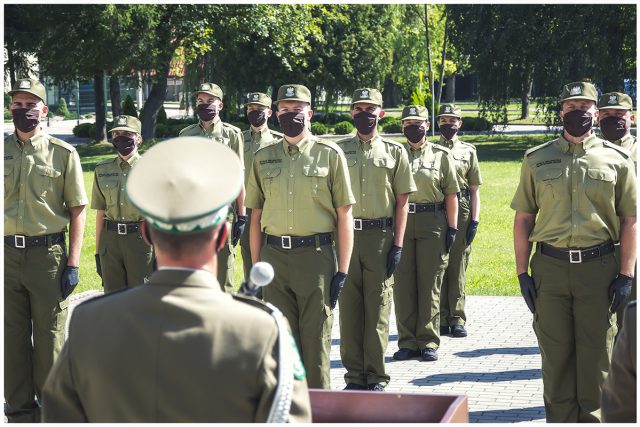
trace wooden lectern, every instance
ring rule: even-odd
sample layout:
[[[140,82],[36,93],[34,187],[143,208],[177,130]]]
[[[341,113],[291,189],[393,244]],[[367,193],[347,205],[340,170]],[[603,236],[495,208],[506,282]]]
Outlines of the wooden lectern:
[[[309,389],[312,414],[312,422],[317,423],[347,423],[351,422],[392,423],[468,423],[468,404],[467,397],[462,395],[414,394],[408,394],[385,392],[346,391]]]

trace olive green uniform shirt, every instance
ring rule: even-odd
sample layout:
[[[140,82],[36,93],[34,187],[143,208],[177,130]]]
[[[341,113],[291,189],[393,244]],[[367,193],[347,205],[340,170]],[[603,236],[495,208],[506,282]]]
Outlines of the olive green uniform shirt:
[[[409,198],[409,202],[414,203],[439,203],[443,201],[446,194],[457,193],[459,189],[457,181],[455,164],[452,156],[450,150],[443,146],[427,142],[417,149],[415,149],[408,143],[404,146],[407,151],[410,169],[417,188],[416,192],[410,194]]]
[[[244,145],[242,131],[236,127],[218,120],[209,130],[206,130],[202,127],[201,122],[191,125],[185,128],[180,132],[179,136],[201,136],[223,144],[232,149],[239,157],[244,166]]]
[[[16,133],[5,139],[4,150],[4,234],[35,236],[65,231],[70,221],[69,208],[86,205],[89,201],[84,187],[84,182],[80,160],[77,152],[73,146],[40,131],[23,143],[18,140]]]
[[[252,164],[254,159],[254,155],[257,150],[263,146],[274,144],[278,142],[283,136],[281,133],[270,130],[267,126],[258,132],[253,132],[251,128],[243,132],[244,150],[245,183],[246,187],[248,180]]]
[[[336,228],[337,222],[336,208],[352,204],[355,202],[349,183],[349,173],[344,155],[337,145],[331,142],[320,141],[312,135],[308,135],[296,145],[289,145],[284,138],[277,143],[261,148],[256,152],[248,182],[245,204],[249,209],[262,209],[261,226],[263,231],[271,235],[307,236],[312,234],[333,232]]]
[[[482,181],[476,149],[473,145],[459,140],[457,135],[451,140],[446,140],[442,135],[437,143],[450,149],[453,158],[455,162],[456,171],[458,182],[460,189],[467,189],[471,186],[476,185],[481,185]]]
[[[635,166],[637,163],[637,152],[636,139],[631,133],[627,133],[624,137],[619,140],[612,142],[615,144],[620,146],[625,149],[631,153],[631,157]]]
[[[636,216],[636,185],[633,163],[627,151],[592,134],[578,144],[573,144],[562,137],[526,151],[522,165],[520,181],[510,207],[514,210],[538,215],[529,241],[546,243],[559,248],[588,248],[610,240],[615,242],[619,240],[620,228],[618,217]]]
[[[406,151],[400,143],[385,139],[378,135],[367,142],[363,142],[357,135],[337,142],[344,152],[349,170],[351,186],[356,201],[353,211],[354,218],[372,219],[390,217],[395,217],[395,209],[396,195],[415,192],[416,188],[410,169]]]
[[[100,162],[95,168],[91,204],[91,209],[101,210],[105,210],[105,218],[113,221],[128,222],[138,222],[144,219],[143,215],[125,198],[125,185],[128,175],[133,167],[141,157],[137,151],[131,158],[125,161],[120,156]]]

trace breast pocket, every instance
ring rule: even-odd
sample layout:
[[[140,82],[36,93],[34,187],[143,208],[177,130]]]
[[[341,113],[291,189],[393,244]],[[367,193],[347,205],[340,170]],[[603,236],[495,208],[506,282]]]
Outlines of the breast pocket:
[[[381,157],[377,158],[373,158],[373,166],[374,182],[379,185],[386,185],[391,183],[392,179],[392,172],[396,164],[395,159],[388,157]]]
[[[118,198],[119,182],[117,178],[115,179],[111,178],[109,179],[104,179],[101,183],[100,187],[103,192],[107,206],[112,206],[118,203]]]
[[[280,194],[281,180],[281,168],[266,168],[259,171],[261,181],[263,185],[263,189],[265,197],[276,197]]]
[[[11,192],[15,185],[16,175],[14,172],[14,165],[11,163],[7,164],[5,161],[4,170],[4,193],[5,199],[10,192]]]
[[[470,160],[470,153],[453,153],[453,157],[455,161],[456,168],[462,176],[466,176],[467,171],[469,170]]]
[[[303,172],[306,178],[306,187],[309,188],[310,193],[314,199],[320,198],[322,196],[328,194],[329,190],[327,179],[329,168],[325,166],[312,165],[303,167]]]
[[[557,168],[547,168],[536,172],[536,189],[540,201],[543,202],[545,201],[552,202],[561,198],[561,188],[562,182],[561,178],[563,175],[563,169]]]
[[[39,195],[43,196],[49,191],[53,190],[54,186],[59,178],[60,180],[61,172],[52,167],[43,165],[35,165],[36,172],[39,183],[39,185],[35,185]]]
[[[594,202],[610,199],[614,193],[615,181],[616,176],[614,171],[606,169],[588,169],[587,174],[587,178],[585,181],[585,191],[588,198]]]
[[[346,156],[346,162],[348,167],[353,167],[357,165],[357,156],[353,155],[355,156]]]

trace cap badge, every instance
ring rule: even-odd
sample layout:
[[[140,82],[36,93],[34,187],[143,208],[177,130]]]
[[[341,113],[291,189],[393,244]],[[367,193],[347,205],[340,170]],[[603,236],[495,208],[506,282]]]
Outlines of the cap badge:
[[[617,96],[615,95],[610,95],[609,98],[609,104],[616,104],[618,103]]]
[[[118,125],[127,125],[127,118],[123,116],[122,116],[118,118]]]
[[[287,87],[286,91],[285,96],[294,96],[295,92],[295,91],[294,87],[290,86],[291,87]]]
[[[209,84],[202,84],[201,86],[201,90],[209,90],[211,89]]]
[[[31,82],[28,80],[21,80],[19,84],[19,88],[23,89],[27,89],[31,88]]]
[[[449,113],[451,112],[451,108],[450,106],[446,106],[445,108],[445,112]]]
[[[369,96],[369,92],[368,90],[364,90],[361,92],[361,96],[364,98],[370,97]]]
[[[254,94],[253,96],[253,100],[256,101],[260,100],[259,99],[259,95],[258,94]]]
[[[579,95],[583,92],[581,92],[581,87],[579,86],[575,86],[570,89],[570,95]]]
[[[416,114],[416,110],[415,108],[411,108],[410,110],[410,114],[414,115]]]

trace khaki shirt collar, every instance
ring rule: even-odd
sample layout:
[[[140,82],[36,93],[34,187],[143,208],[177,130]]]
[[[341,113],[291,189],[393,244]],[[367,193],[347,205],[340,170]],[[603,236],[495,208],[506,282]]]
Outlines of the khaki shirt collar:
[[[373,147],[373,146],[381,143],[382,138],[380,134],[376,134],[371,140],[367,141],[362,141],[356,133],[356,136],[354,137],[357,141],[360,147],[364,149],[367,145]]]
[[[565,139],[562,132],[558,140],[558,145],[561,151],[565,153],[574,152],[578,153],[585,152],[596,145],[599,138],[593,133],[579,143],[575,144]]]
[[[634,140],[634,136],[632,135],[630,131],[629,131],[620,139],[612,142],[615,144],[623,147],[626,142],[631,142]]]
[[[45,143],[45,134],[39,126],[37,131],[31,138],[24,142],[24,146],[27,146],[29,144],[35,149],[41,148]],[[15,143],[19,146],[23,145],[18,137],[17,132],[15,131],[13,135]]]
[[[270,131],[269,127],[267,126],[265,126],[265,127],[257,132],[254,132],[254,131],[251,127],[250,130],[252,138],[254,138],[259,135],[260,139],[263,139]]]
[[[216,121],[214,120],[213,124],[209,130],[208,130],[203,126],[202,121],[199,121],[198,124],[203,131],[206,135],[217,136],[222,136],[222,120],[218,120]]]
[[[150,284],[167,285],[174,287],[184,286],[210,288],[213,292],[222,294],[222,291],[215,275],[206,270],[174,267],[161,267],[150,276]]]
[[[424,152],[425,148],[430,144],[429,141],[425,141],[425,143],[420,146],[421,147],[415,148],[414,146],[407,142],[407,146],[411,152]]]
[[[141,157],[138,151],[136,151],[129,159],[125,160],[123,160],[118,154],[117,159],[117,163],[120,168],[123,169],[127,167],[133,167],[135,164],[140,158]]]
[[[456,134],[451,140],[447,140],[444,136],[440,135],[440,144],[450,149],[452,149],[454,145],[458,144],[459,142],[458,134]]]
[[[298,149],[299,151],[297,152],[302,153],[310,143],[312,134],[308,133],[306,133],[308,134],[300,141],[296,144],[295,145]],[[293,145],[288,143],[285,138],[283,138],[283,142],[282,144],[283,150],[286,155],[289,155],[288,147]]]

